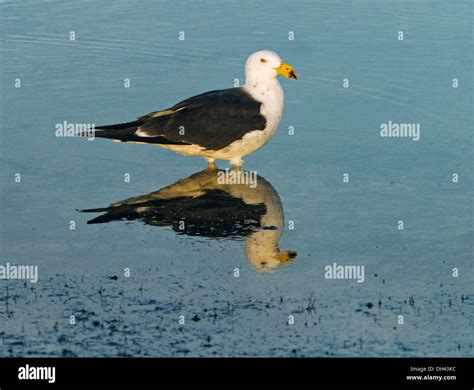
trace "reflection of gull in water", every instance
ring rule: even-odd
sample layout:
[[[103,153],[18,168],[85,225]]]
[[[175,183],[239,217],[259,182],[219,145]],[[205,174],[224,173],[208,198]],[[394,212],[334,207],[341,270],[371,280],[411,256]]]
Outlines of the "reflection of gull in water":
[[[192,236],[237,238],[245,236],[245,252],[248,259],[257,270],[266,271],[285,263],[296,256],[296,252],[279,250],[278,245],[284,223],[283,208],[277,192],[264,178],[257,176],[257,186],[251,186],[247,184],[221,184],[222,171],[214,169],[206,169],[152,193],[112,203],[109,207],[85,210],[83,212],[106,212],[87,222],[90,224],[104,223],[121,220],[140,220],[149,225],[158,226],[170,226],[178,233]]]

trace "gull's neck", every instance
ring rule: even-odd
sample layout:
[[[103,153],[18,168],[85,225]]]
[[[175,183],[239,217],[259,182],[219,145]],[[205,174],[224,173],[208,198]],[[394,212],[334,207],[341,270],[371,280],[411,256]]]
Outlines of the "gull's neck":
[[[262,77],[252,77],[247,76],[243,89],[247,91],[253,98],[265,104],[269,104],[276,105],[281,111],[283,108],[284,94],[281,85],[276,77],[270,77],[266,78]]]
[[[263,77],[259,75],[255,76],[256,75],[247,75],[245,83],[243,87],[246,89],[266,89],[264,88],[276,89],[280,88],[281,90],[281,85],[276,77]]]

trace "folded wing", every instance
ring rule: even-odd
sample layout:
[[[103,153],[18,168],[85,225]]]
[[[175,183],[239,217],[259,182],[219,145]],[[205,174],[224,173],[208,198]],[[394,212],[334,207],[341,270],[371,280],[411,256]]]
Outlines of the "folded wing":
[[[219,150],[244,136],[247,132],[264,130],[266,123],[265,117],[260,113],[261,103],[252,98],[247,92],[240,88],[211,91],[187,99],[166,110],[159,111],[140,117],[135,121],[122,124],[96,127],[104,131],[96,132],[97,137],[111,138],[125,142],[141,142],[163,144],[188,145],[198,145],[209,150]]]

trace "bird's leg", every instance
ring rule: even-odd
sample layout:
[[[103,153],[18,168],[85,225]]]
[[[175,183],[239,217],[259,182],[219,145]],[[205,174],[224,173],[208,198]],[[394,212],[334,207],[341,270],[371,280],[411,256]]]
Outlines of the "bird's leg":
[[[215,159],[210,157],[205,159],[208,161],[208,166],[207,164],[206,170],[216,170],[217,168],[217,167],[215,163]]]

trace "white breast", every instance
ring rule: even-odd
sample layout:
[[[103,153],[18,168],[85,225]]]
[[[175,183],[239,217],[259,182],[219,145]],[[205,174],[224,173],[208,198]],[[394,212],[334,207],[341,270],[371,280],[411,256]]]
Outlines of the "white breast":
[[[261,113],[266,119],[266,126],[264,130],[257,130],[248,132],[242,139],[235,141],[226,147],[218,151],[211,151],[213,153],[203,152],[203,155],[214,158],[228,160],[235,164],[239,165],[239,161],[245,156],[252,153],[267,143],[273,136],[278,128],[282,117],[284,101],[284,96],[283,91],[277,79],[273,79],[263,83],[247,84],[243,87],[253,98],[262,103],[261,108]]]
[[[266,126],[264,130],[257,130],[248,132],[242,139],[233,142],[224,148],[216,151],[212,150],[207,150],[196,145],[187,146],[167,145],[158,145],[164,148],[186,155],[199,155],[207,158],[227,160],[236,165],[241,165],[242,161],[242,157],[252,153],[267,143],[273,136],[276,132],[280,123],[282,117],[284,102],[284,93],[277,79],[273,78],[262,82],[247,83],[243,88],[256,100],[262,103],[260,112],[266,119]]]
[[[284,103],[284,95],[282,87],[276,78],[264,81],[264,83],[258,82],[247,84],[243,87],[254,99],[262,103],[261,110],[262,115],[264,115],[267,121],[267,129],[272,130],[272,136],[280,124],[282,116]]]

